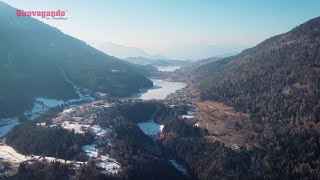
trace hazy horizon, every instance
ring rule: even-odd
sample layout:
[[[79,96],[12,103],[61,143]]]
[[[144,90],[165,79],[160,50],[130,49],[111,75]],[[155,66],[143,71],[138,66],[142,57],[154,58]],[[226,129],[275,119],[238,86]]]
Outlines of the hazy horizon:
[[[149,55],[159,55],[174,59],[201,59],[223,54],[234,53],[253,46],[268,38],[288,31],[302,23],[310,19],[320,15],[318,9],[320,2],[296,0],[293,2],[288,0],[280,1],[263,1],[255,2],[243,0],[241,1],[204,1],[198,2],[189,0],[185,1],[166,1],[151,2],[142,0],[134,1],[105,1],[97,0],[91,1],[83,0],[79,0],[75,2],[58,0],[41,0],[43,1],[29,0],[24,1],[18,0],[1,0],[16,8],[27,10],[66,10],[68,19],[64,21],[39,19],[44,22],[61,30],[65,33],[85,41],[90,42],[111,43],[127,47],[133,47],[141,50]],[[103,50],[101,47],[94,46],[97,48]],[[108,49],[111,53],[114,49]],[[114,54],[109,55],[120,56]]]

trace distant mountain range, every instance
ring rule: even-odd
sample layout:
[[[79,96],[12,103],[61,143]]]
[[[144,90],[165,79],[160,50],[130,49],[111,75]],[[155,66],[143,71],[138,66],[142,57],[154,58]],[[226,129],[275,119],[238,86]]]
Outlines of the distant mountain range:
[[[219,47],[221,46],[207,44],[206,42],[193,43],[189,44],[179,44],[175,46],[169,47],[163,50],[158,52],[158,54],[152,54],[148,53],[141,49],[134,47],[130,47],[109,42],[87,41],[90,45],[108,54],[122,59],[143,58],[154,60],[170,60],[174,59],[185,60],[190,60],[195,61],[203,59],[210,57],[219,57],[221,58],[235,55],[243,49],[243,47]]]
[[[180,69],[179,71],[181,71],[185,73],[192,72],[196,70],[200,67],[211,63],[214,62],[218,61],[219,60],[223,58],[217,57],[211,57],[213,58],[209,58],[197,61],[192,62],[188,64],[187,64]]]
[[[182,66],[191,63],[192,61],[181,60],[177,60],[159,59],[152,59],[143,57],[139,56],[141,57],[130,57],[123,59],[131,63],[143,65],[163,66]]]
[[[141,49],[133,47],[129,47],[112,43],[110,42],[102,42],[92,41],[88,41],[88,43],[92,45],[94,47],[106,53],[116,57],[124,59],[124,58],[134,56],[145,56],[143,57],[149,56],[148,54]]]
[[[152,82],[144,76],[149,73],[143,66],[135,65],[105,54],[90,46],[84,42],[63,33],[59,30],[30,17],[16,17],[16,9],[4,3],[0,2],[0,87],[0,117],[6,117],[19,114],[32,107],[33,103],[35,97],[45,97],[63,100],[73,98],[78,96],[71,85],[65,79],[63,72],[74,83],[84,88],[87,88],[93,91],[99,91],[107,93],[111,96],[127,96],[143,88],[152,86]]]
[[[125,59],[129,57],[142,57],[150,59],[168,59],[167,57],[160,55],[151,55],[147,53],[143,50],[135,47],[130,47],[113,43],[112,42],[108,42],[90,41],[89,39],[88,43],[94,47],[106,53],[116,57],[118,58]]]
[[[161,51],[161,54],[174,59],[185,59],[198,60],[205,59],[209,57],[226,57],[238,54],[238,52],[240,52],[245,48],[241,46],[238,46],[234,47],[228,46],[224,47],[224,46],[210,44],[207,42],[193,42],[195,43],[191,43],[177,44],[173,46],[167,48]]]

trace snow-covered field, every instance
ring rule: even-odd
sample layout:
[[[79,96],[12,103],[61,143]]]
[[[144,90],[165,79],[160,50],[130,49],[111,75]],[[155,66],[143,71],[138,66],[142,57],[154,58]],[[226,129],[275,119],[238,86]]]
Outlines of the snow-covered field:
[[[0,158],[15,164],[17,164],[22,162],[28,160],[27,157],[17,152],[11,147],[7,145],[3,144],[1,144],[0,147]]]
[[[144,122],[136,124],[138,125],[138,126],[144,133],[145,134],[154,138],[157,138],[162,131],[164,127],[164,125],[160,125],[156,123],[153,121],[147,121],[149,122]]]
[[[3,143],[1,143],[0,146],[0,159],[10,162],[14,165],[18,165],[22,162],[29,160],[34,160],[38,159],[45,160],[48,162],[54,161],[58,161],[62,163],[70,163],[79,164],[83,164],[83,162],[71,161],[65,161],[65,160],[52,157],[33,156],[26,156],[17,152],[11,147]]]

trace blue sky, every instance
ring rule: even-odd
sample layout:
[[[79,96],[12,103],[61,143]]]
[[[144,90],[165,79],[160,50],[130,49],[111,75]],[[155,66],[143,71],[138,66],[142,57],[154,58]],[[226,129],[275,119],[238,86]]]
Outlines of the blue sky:
[[[257,1],[251,0],[111,0],[2,0],[15,7],[26,10],[57,10],[55,9],[67,10],[68,21],[52,21],[44,20],[44,22],[60,29],[64,32],[83,40],[109,42],[143,49],[150,53],[160,53],[165,54],[173,50],[177,47],[181,47],[179,51],[184,51],[182,47],[187,47],[186,51],[194,46],[195,47],[204,48],[208,45],[228,49],[239,49],[253,46],[269,37],[286,32],[298,25],[314,17],[320,16],[320,1],[314,0],[261,0]]]

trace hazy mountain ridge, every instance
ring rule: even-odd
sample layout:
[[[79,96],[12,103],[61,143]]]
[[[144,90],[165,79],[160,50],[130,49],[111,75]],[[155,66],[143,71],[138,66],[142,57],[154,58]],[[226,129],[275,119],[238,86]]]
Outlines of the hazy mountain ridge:
[[[108,54],[110,54],[116,57],[120,58],[124,58],[132,56],[142,56],[146,57],[150,55],[146,53],[146,52],[138,48],[133,47],[129,47],[112,43],[110,42],[104,42],[92,41],[88,41],[92,46]]]
[[[123,59],[131,63],[143,65],[163,66],[182,66],[190,63],[190,61],[184,60],[177,60],[159,59],[154,59],[143,57],[139,56],[141,57],[130,57]]]
[[[259,72],[259,68],[266,69],[262,66],[272,66],[268,64],[276,62],[272,56],[274,52],[278,50],[285,51],[293,45],[297,46],[301,45],[303,48],[307,48],[309,54],[317,57],[313,57],[314,63],[317,64],[318,62],[317,52],[315,51],[318,45],[319,28],[317,26],[319,22],[319,18],[315,18],[295,28],[290,32],[275,36],[264,41],[258,45],[252,48],[247,49],[235,56],[224,58],[219,61],[211,63],[206,66],[199,67],[196,71],[196,75],[202,76],[205,75],[209,75],[213,76],[206,79],[208,80],[213,77],[219,78],[223,76],[237,76],[235,73],[247,72],[252,71]],[[226,64],[220,68],[213,70],[212,68],[216,67],[219,64]],[[289,58],[285,61],[290,61],[294,62],[296,59],[290,60]],[[269,56],[267,60],[268,61],[264,61],[267,55]],[[313,29],[307,33],[306,29]],[[222,73],[217,74],[218,71]],[[255,63],[253,65],[249,63]],[[295,68],[300,68],[298,67],[292,67]],[[256,67],[258,68],[251,68]]]
[[[189,72],[193,71],[202,66],[209,64],[213,62],[215,62],[221,59],[222,58],[216,57],[212,57],[210,58],[209,58],[193,62],[189,64],[187,64],[184,66],[183,66],[181,70],[184,71],[189,71]]]

